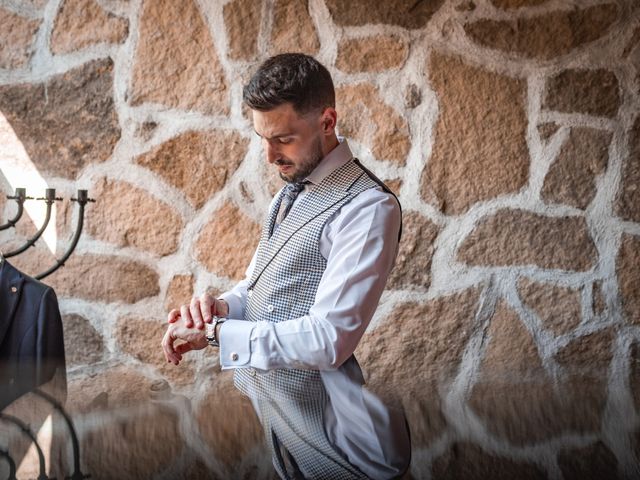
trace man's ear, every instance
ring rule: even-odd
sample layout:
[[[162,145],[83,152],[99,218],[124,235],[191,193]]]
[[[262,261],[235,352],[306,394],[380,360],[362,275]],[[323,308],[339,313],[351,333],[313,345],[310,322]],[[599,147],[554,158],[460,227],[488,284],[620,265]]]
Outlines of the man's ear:
[[[334,133],[337,123],[337,114],[336,110],[332,107],[326,107],[322,114],[321,121],[322,131],[324,135],[329,135]]]

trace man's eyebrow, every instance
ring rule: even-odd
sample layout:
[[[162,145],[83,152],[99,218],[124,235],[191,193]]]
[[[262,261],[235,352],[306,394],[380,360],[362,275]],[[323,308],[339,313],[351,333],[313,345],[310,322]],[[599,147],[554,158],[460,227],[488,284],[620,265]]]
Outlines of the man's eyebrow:
[[[283,137],[293,136],[293,134],[292,132],[288,132],[280,133],[273,135],[270,137],[264,137],[261,135],[254,129],[254,131],[260,138],[264,138],[268,140],[271,140]]]

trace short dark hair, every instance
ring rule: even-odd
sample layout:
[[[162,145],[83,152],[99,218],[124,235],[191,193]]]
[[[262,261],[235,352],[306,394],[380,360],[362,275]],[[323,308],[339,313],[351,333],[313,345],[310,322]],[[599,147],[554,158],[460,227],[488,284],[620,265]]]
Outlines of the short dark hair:
[[[283,53],[269,58],[261,64],[247,85],[243,88],[243,100],[251,109],[261,111],[268,111],[286,103],[291,103],[295,111],[299,114],[305,114],[317,109],[322,109],[328,107],[335,107],[335,92],[331,75],[323,65],[311,56],[300,53]]]

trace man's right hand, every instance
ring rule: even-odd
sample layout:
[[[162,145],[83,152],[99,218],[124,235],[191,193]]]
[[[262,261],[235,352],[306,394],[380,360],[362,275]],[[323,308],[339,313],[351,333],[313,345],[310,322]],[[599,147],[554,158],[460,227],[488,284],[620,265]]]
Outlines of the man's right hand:
[[[227,317],[229,308],[226,301],[217,299],[206,293],[198,297],[194,296],[189,305],[183,305],[178,309],[171,310],[168,315],[168,323],[175,323],[178,319],[182,318],[184,322],[185,327],[190,328],[194,327],[201,330],[204,329],[205,323],[211,323],[214,315],[220,317]]]

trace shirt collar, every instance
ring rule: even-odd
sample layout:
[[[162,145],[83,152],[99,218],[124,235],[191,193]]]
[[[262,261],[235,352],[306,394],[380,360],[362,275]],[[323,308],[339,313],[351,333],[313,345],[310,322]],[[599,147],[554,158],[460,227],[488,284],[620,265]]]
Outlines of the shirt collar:
[[[338,168],[344,165],[353,158],[353,155],[346,139],[342,137],[338,137],[339,144],[324,157],[318,165],[305,179],[315,185],[319,184],[331,173]]]

